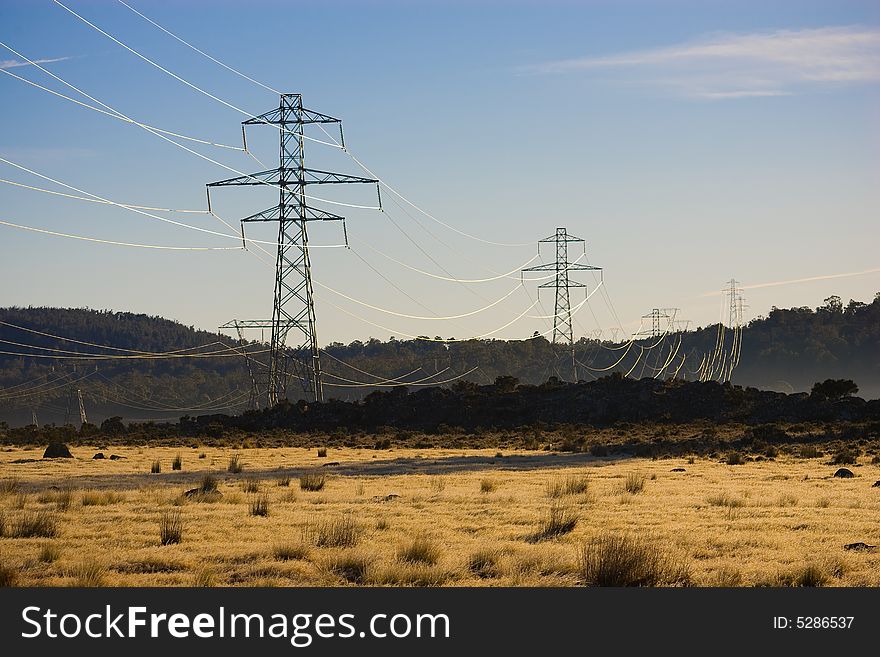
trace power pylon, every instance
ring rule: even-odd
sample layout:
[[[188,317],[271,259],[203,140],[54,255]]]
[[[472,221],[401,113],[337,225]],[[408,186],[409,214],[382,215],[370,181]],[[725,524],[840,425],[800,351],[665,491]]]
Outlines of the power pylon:
[[[254,368],[253,360],[248,352],[246,348],[239,351],[238,349],[234,350],[238,352],[244,357],[251,385],[248,403],[248,410],[255,410],[259,408],[259,402],[260,388]],[[235,329],[240,344],[245,341],[243,334],[244,323],[237,320],[232,320],[220,326],[219,329]],[[271,322],[257,321],[262,326],[267,325],[271,325]]]
[[[77,388],[77,394],[79,410],[81,424],[87,424],[88,422],[83,398],[81,390]]]
[[[279,223],[272,319],[267,327],[271,329],[270,356],[266,400],[270,408],[286,397],[291,365],[295,369],[305,394],[317,401],[323,401],[323,389],[307,231],[307,224],[312,221],[342,221],[345,230],[344,217],[308,205],[306,191],[308,185],[362,183],[377,184],[378,180],[308,168],[304,164],[304,126],[311,124],[338,124],[342,147],[344,143],[341,120],[303,107],[301,94],[281,94],[278,108],[242,122],[243,139],[246,143],[246,125],[273,125],[280,133],[279,167],[273,169],[208,184],[208,203],[210,212],[210,187],[253,185],[269,185],[279,189],[279,201],[277,205],[242,219],[242,235],[244,241],[244,222],[275,222]],[[292,328],[301,333],[301,339],[292,350],[287,346],[287,337]]]
[[[602,271],[602,268],[568,261],[568,243],[582,243],[584,256],[586,252],[584,240],[568,234],[565,227],[556,228],[556,234],[538,241],[538,255],[542,243],[555,243],[556,257],[555,262],[523,269],[522,272],[556,272],[552,280],[538,286],[538,295],[541,289],[555,288],[555,311],[553,321],[552,344],[567,343],[570,350],[573,381],[578,382],[578,370],[575,356],[569,288],[587,288],[585,284],[570,280],[569,271]]]
[[[664,332],[661,329],[661,319],[666,319],[668,323],[672,321],[673,315],[668,314],[667,310],[678,310],[676,309],[668,309],[654,308],[651,312],[642,316],[642,319],[652,319],[652,326],[650,336],[652,338],[657,338],[662,336]]]
[[[580,243],[584,245],[584,254],[586,253],[584,240],[568,234],[566,228],[556,228],[556,234],[538,241],[538,252],[540,256],[540,244],[545,243],[554,243],[556,247],[556,258],[555,262],[523,269],[522,272],[557,272],[552,280],[538,286],[539,294],[541,289],[550,288],[555,288],[555,308],[552,343],[574,344],[569,288],[587,288],[584,284],[570,280],[569,271],[602,271],[602,268],[568,261],[568,243]]]

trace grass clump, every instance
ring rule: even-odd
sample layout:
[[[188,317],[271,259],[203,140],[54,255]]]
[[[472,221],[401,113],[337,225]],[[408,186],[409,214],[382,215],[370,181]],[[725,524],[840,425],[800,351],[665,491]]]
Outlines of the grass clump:
[[[180,454],[175,456],[172,462],[172,470],[178,471],[182,469],[182,458]]]
[[[629,473],[624,482],[624,490],[631,494],[638,494],[644,490],[646,479],[645,475],[638,473]]]
[[[16,478],[11,478],[7,479],[0,480],[0,495],[8,495],[16,493],[18,491],[19,483]]]
[[[57,561],[60,557],[60,549],[54,544],[47,542],[42,545],[38,554],[38,561],[45,563],[51,563]]]
[[[161,462],[158,460],[154,460],[151,465],[151,474],[157,474],[161,472]]]
[[[125,499],[124,496],[114,491],[85,491],[82,495],[81,502],[82,506],[105,506],[119,503]]]
[[[398,560],[407,563],[418,563],[430,565],[434,565],[439,561],[441,554],[441,550],[440,546],[425,537],[421,536],[416,538],[410,543],[398,549],[397,556]]]
[[[267,493],[256,497],[250,502],[249,511],[250,515],[264,517],[268,517],[269,513],[269,501]]]
[[[497,486],[493,480],[489,479],[482,479],[480,483],[480,489],[481,493],[487,494],[492,492],[496,490]]]
[[[498,576],[499,572],[499,563],[500,557],[499,553],[493,550],[480,550],[471,554],[468,558],[467,563],[467,567],[470,572],[476,576],[482,578],[493,578]]]
[[[322,447],[317,449],[317,455],[319,458],[323,458],[327,457],[327,449],[326,447]]]
[[[347,582],[355,584],[362,584],[366,582],[368,571],[372,564],[372,558],[364,554],[352,552],[346,552],[332,557],[327,561],[326,566],[328,571]]]
[[[228,462],[227,471],[233,474],[238,474],[242,472],[244,468],[244,465],[241,461],[239,455],[233,455]]]
[[[743,455],[739,452],[730,452],[726,458],[726,464],[732,466],[737,465],[741,465],[745,463],[745,459]]]
[[[53,515],[45,511],[23,513],[11,527],[9,535],[12,538],[32,538],[37,537],[52,538],[57,535],[57,520]]]
[[[290,544],[276,545],[273,549],[272,553],[274,558],[281,561],[302,560],[306,560],[309,555],[309,548],[301,543],[296,544]]]
[[[337,518],[323,521],[312,529],[312,541],[318,547],[353,547],[360,541],[363,531],[359,524],[355,522],[351,516],[347,514]]]
[[[531,542],[536,542],[553,539],[573,531],[577,524],[579,519],[577,514],[572,511],[567,505],[555,503],[549,508],[547,515],[541,524],[537,532],[530,537]]]
[[[779,577],[779,585],[790,587],[823,587],[828,581],[828,577],[824,571],[818,566],[814,564],[809,564],[796,569]]]
[[[745,506],[745,500],[736,497],[726,492],[713,493],[707,497],[707,502],[713,506],[720,506],[730,508],[737,508]]]
[[[17,579],[17,573],[15,569],[4,563],[0,563],[0,588],[7,587],[14,587]]]
[[[179,511],[170,511],[164,513],[160,521],[160,543],[164,546],[181,543],[183,531],[183,522],[182,517]]]
[[[55,499],[56,511],[63,512],[69,509],[73,498],[73,492],[71,486],[64,486],[59,490]]]
[[[584,546],[580,556],[580,573],[583,583],[590,586],[613,587],[641,587],[686,585],[690,584],[690,572],[685,564],[674,559],[656,543],[623,535],[605,534],[600,536],[593,542]]]
[[[103,566],[94,562],[82,562],[71,569],[69,574],[73,579],[71,585],[75,587],[100,587],[104,585],[104,578],[105,570]]]
[[[547,487],[547,495],[551,498],[557,498],[585,493],[588,491],[588,480],[585,476],[571,475],[560,480],[559,479],[548,482]]]
[[[300,489],[304,491],[309,491],[316,492],[321,490],[325,487],[326,481],[326,475],[319,472],[308,472],[301,475],[299,479]]]
[[[277,481],[277,485],[280,487],[289,487],[291,479],[290,476],[284,476],[280,477]]]
[[[254,494],[259,492],[259,482],[254,479],[248,478],[243,481],[241,485],[243,492],[250,494]]]
[[[217,586],[217,578],[213,570],[209,568],[202,568],[194,575],[193,579],[192,586],[202,588],[209,588]]]

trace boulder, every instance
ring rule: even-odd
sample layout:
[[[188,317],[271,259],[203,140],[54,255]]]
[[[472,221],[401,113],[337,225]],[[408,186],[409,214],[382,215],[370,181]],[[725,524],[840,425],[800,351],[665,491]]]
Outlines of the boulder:
[[[833,476],[839,478],[852,478],[855,476],[853,472],[846,468],[840,468],[835,472]]]
[[[93,460],[100,460],[105,459],[103,452],[98,452],[93,456]]]
[[[858,542],[854,543],[848,544],[844,546],[844,550],[861,551],[872,551],[877,549],[877,546],[867,544],[863,542]]]
[[[871,486],[873,487],[880,488],[880,480],[878,480]]]
[[[54,442],[49,444],[44,453],[43,457],[44,459],[51,458],[74,458],[67,446],[63,443],[58,442]]]
[[[671,472],[684,472],[686,471],[685,468],[681,467],[677,467],[672,469],[671,468]]]
[[[113,454],[109,457],[111,461],[112,460],[118,460],[125,459],[126,457]]]

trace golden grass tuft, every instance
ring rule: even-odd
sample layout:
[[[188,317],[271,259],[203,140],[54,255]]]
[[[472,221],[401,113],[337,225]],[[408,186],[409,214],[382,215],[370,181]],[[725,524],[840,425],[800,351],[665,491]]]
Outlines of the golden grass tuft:
[[[567,505],[559,503],[554,503],[548,510],[546,515],[536,532],[528,538],[532,542],[537,542],[554,539],[573,531],[577,524],[579,519],[578,515]]]
[[[106,570],[102,565],[92,561],[84,561],[70,568],[68,574],[72,579],[71,586],[76,587],[104,587]]]
[[[9,536],[12,538],[33,538],[37,537],[52,538],[58,534],[57,521],[55,516],[45,511],[39,511],[35,512],[23,512],[10,527]]]
[[[160,543],[164,546],[182,543],[183,529],[183,521],[180,511],[166,511],[162,516],[160,520]]]
[[[319,472],[308,472],[301,475],[299,479],[300,489],[304,491],[316,492],[322,490],[326,484],[326,475]]]
[[[441,549],[439,545],[424,536],[418,536],[410,542],[400,547],[397,552],[397,560],[407,563],[420,563],[430,565],[434,565],[440,560],[441,554]]]
[[[578,475],[569,475],[561,479],[555,479],[548,482],[547,487],[547,495],[552,499],[560,498],[566,496],[578,495],[587,493],[589,485],[589,481],[586,476]]]
[[[480,483],[480,489],[481,493],[487,494],[495,491],[497,487],[496,483],[493,479],[483,478]]]
[[[583,546],[580,557],[580,573],[583,583],[589,586],[614,587],[643,587],[689,585],[691,581],[691,575],[686,563],[677,559],[661,547],[655,539],[637,538],[628,535],[607,533],[597,537],[594,541]]]
[[[353,547],[361,540],[363,533],[362,527],[347,513],[340,517],[324,520],[312,527],[305,530],[305,536],[318,548],[334,547],[336,548]]]

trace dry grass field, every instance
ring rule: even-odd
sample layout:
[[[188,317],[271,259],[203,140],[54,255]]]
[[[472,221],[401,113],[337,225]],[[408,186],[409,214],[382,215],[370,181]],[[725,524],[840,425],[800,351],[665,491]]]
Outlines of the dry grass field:
[[[880,586],[880,550],[843,548],[852,543],[880,544],[880,471],[864,456],[852,468],[855,478],[837,479],[827,457],[806,459],[789,456],[734,465],[710,458],[610,458],[531,451],[330,448],[323,458],[312,448],[232,448],[112,447],[103,451],[125,459],[91,460],[98,448],[74,447],[75,459],[41,460],[42,449],[11,448],[0,453],[0,583],[22,586],[304,586],[316,585],[455,586],[689,585],[694,586]],[[185,490],[205,488],[187,498]]]

